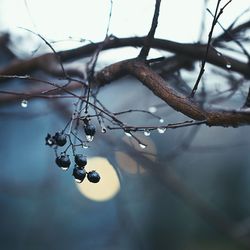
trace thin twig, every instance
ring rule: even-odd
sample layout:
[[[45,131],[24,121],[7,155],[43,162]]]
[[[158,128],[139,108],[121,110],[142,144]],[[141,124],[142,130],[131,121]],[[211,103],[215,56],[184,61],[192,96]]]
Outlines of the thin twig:
[[[218,0],[213,20],[210,31],[208,36],[208,40],[206,49],[205,53],[204,58],[202,61],[202,63],[201,68],[194,86],[191,93],[190,97],[192,97],[193,98],[195,94],[198,87],[200,81],[205,71],[205,65],[207,61],[209,51],[212,39],[213,32],[216,25],[220,16],[221,16],[225,8],[232,0],[230,0],[221,8],[219,13],[218,14],[219,8],[219,7],[221,0]]]
[[[146,40],[145,44],[141,50],[139,55],[138,58],[140,58],[144,60],[146,59],[149,53],[151,46],[150,47],[151,42],[154,38],[154,37],[158,23],[159,14],[160,12],[160,8],[161,0],[156,0],[154,14],[152,21],[151,27],[149,32],[146,38]]]

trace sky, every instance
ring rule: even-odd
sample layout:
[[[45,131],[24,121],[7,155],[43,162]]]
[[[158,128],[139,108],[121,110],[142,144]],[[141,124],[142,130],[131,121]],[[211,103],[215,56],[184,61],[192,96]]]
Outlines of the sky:
[[[18,36],[32,39],[34,36],[21,29],[20,27],[29,29],[40,34],[51,41],[61,41],[54,46],[59,49],[65,49],[79,46],[82,39],[94,41],[99,41],[104,39],[107,27],[111,2],[110,0],[70,0],[72,1],[50,0],[1,0],[0,20],[1,30],[6,30]],[[162,0],[160,17],[156,35],[158,37],[181,42],[197,42],[200,33],[201,25],[200,21],[204,13],[204,1],[200,0],[193,0],[189,1],[179,0]],[[151,22],[155,0],[113,0],[113,9],[109,33],[119,37],[147,35]],[[231,24],[232,20],[249,7],[248,1],[242,0],[233,0],[226,9],[220,20],[222,24],[226,27]],[[212,12],[216,5],[217,0],[210,0],[208,3],[208,7]],[[29,48],[33,49],[32,43],[26,41],[23,45],[25,49]],[[211,16],[206,12],[206,18],[208,25],[212,20]],[[242,23],[250,15],[246,15],[241,19]],[[214,33],[222,31],[218,27]],[[206,39],[206,32],[203,37]],[[222,3],[228,2],[223,0]]]

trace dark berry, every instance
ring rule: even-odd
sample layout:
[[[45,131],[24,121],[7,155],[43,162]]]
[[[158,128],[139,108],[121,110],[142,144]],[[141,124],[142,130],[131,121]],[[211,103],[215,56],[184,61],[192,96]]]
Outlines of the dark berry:
[[[56,158],[56,164],[63,170],[67,170],[69,167],[71,163],[71,162],[68,155],[61,155],[57,157]]]
[[[67,143],[67,139],[65,134],[57,132],[56,133],[54,137],[53,137],[55,141],[56,145],[63,147],[61,146],[63,146]]]
[[[95,126],[91,124],[87,124],[84,129],[85,130],[85,134],[90,136],[94,136],[94,135],[96,131],[96,130]]]
[[[98,183],[100,180],[100,176],[97,172],[93,170],[93,171],[88,172],[87,177],[90,182],[94,183]]]
[[[81,183],[84,179],[86,175],[86,171],[84,169],[76,167],[74,167],[73,172],[73,174],[72,174],[74,177],[76,182]]]
[[[55,141],[53,137],[48,133],[45,139],[45,143],[46,145],[51,146],[55,145]]]
[[[85,165],[86,167],[87,162],[87,158],[84,156],[80,154],[76,154],[78,155],[75,155],[75,163],[79,166],[77,167],[82,167],[82,169]]]

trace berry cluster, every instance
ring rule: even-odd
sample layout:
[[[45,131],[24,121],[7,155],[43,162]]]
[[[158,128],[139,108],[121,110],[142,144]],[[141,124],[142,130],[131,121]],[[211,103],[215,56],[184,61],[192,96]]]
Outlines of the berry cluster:
[[[77,145],[72,142],[72,134],[65,134],[63,130],[63,132],[56,132],[55,135],[47,134],[45,141],[47,145],[55,149],[56,157],[55,161],[58,167],[65,171],[68,170],[71,164],[70,156],[67,153],[67,151],[71,146],[72,150],[75,164],[72,175],[74,176],[76,182],[80,183],[84,180],[86,176],[89,181],[93,183],[98,183],[100,180],[100,175],[94,170],[88,172],[84,169],[87,164],[87,157],[82,154],[76,154],[75,149]],[[86,137],[88,143],[93,140],[94,135],[96,131],[95,126],[85,121],[84,126],[84,130]],[[62,147],[66,145],[68,141],[69,143],[68,147],[62,152],[58,155],[58,147]],[[81,144],[83,146],[83,140]],[[80,139],[77,137],[78,141]]]

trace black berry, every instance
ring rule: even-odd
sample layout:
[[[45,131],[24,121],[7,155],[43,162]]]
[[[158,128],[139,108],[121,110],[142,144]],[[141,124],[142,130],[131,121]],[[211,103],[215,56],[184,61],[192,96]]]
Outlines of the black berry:
[[[84,169],[76,167],[74,167],[73,172],[73,174],[72,174],[74,177],[76,182],[81,183],[84,179],[86,175],[86,171]]]
[[[75,163],[79,166],[77,167],[82,167],[82,169],[85,165],[86,167],[87,162],[87,158],[84,156],[80,154],[76,154],[78,155],[75,155]]]
[[[90,182],[94,183],[98,183],[100,180],[100,176],[97,172],[93,170],[93,171],[88,172],[87,177]]]
[[[61,155],[57,157],[56,158],[56,163],[61,169],[66,170],[68,169],[71,163],[71,162],[68,155]]]
[[[55,145],[56,142],[55,141],[53,137],[48,133],[45,139],[45,144],[49,146],[51,146]]]
[[[90,136],[94,136],[94,135],[96,131],[96,130],[95,126],[91,124],[87,124],[84,129],[85,130],[85,134]]]
[[[67,143],[67,139],[65,134],[57,132],[56,133],[54,137],[53,137],[55,141],[56,145],[63,147],[61,146],[63,146]]]

